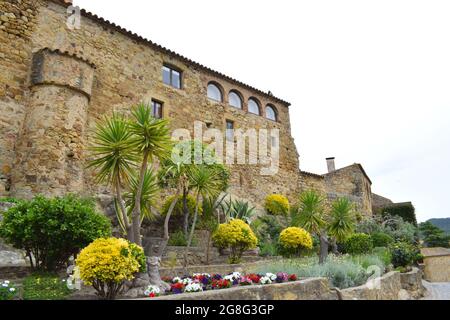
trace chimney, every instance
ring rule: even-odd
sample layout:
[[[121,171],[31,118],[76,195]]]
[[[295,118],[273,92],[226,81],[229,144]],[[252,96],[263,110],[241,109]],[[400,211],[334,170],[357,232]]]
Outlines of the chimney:
[[[331,158],[326,158],[328,170],[328,173],[330,173],[336,170],[335,167],[335,157],[329,157]]]

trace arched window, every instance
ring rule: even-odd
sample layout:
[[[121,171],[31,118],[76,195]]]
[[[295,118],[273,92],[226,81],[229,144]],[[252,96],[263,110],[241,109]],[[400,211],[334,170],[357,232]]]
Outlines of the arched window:
[[[266,108],[266,118],[270,120],[277,121],[277,114],[274,107],[270,105],[267,105]]]
[[[242,109],[242,100],[240,96],[237,92],[233,91],[231,91],[228,96],[229,104],[234,107],[240,109]]]
[[[207,89],[207,94],[208,98],[216,101],[221,102],[223,101],[222,92],[216,84],[212,83],[209,83]]]
[[[260,111],[259,104],[255,99],[251,98],[248,101],[248,112],[255,114],[260,115]]]

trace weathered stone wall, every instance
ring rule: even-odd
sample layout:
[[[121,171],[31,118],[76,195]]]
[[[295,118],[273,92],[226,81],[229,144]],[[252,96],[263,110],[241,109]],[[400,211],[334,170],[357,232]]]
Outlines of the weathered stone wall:
[[[35,194],[60,195],[67,193],[82,193],[84,189],[84,169],[83,164],[86,144],[85,133],[88,106],[91,93],[94,74],[94,69],[92,65],[76,57],[56,51],[44,49],[34,53],[31,71],[31,87],[28,107],[22,132],[17,144],[16,161],[15,169],[12,176],[13,195],[23,198],[28,198]]]
[[[41,1],[30,0],[14,1],[0,1],[0,197],[8,195],[11,185],[11,176],[15,155],[16,141],[22,126],[25,115],[28,96],[28,77],[31,55],[31,46],[30,39],[35,29],[37,17],[41,5]]]
[[[375,214],[384,207],[387,206],[391,205],[394,203],[390,199],[383,197],[374,193],[372,193],[372,210],[374,214]]]
[[[260,166],[237,165],[233,167],[230,192],[260,205],[267,194],[276,192],[284,194],[292,199],[297,192],[298,178],[298,155],[291,135],[288,105],[275,98],[228,80],[189,63],[153,45],[137,40],[106,24],[83,15],[80,29],[70,30],[66,24],[67,16],[65,7],[53,1],[41,1],[42,5],[33,17],[33,32],[27,34],[26,51],[20,61],[23,74],[18,81],[25,87],[31,84],[26,75],[32,70],[31,52],[35,53],[44,48],[56,49],[83,57],[94,63],[97,68],[93,85],[91,99],[87,102],[81,90],[77,96],[65,79],[64,86],[47,86],[33,87],[30,91],[30,101],[24,105],[30,105],[30,117],[23,123],[25,106],[20,107],[22,120],[7,128],[7,132],[15,132],[10,141],[16,141],[19,128],[24,127],[24,134],[19,141],[17,165],[11,194],[21,196],[39,192],[59,194],[68,190],[80,191],[81,175],[84,179],[83,190],[90,193],[102,193],[105,189],[94,185],[91,172],[83,170],[85,158],[81,144],[89,142],[89,135],[83,140],[84,130],[79,128],[84,126],[90,135],[98,119],[114,111],[129,112],[131,106],[141,101],[148,102],[153,99],[163,102],[163,115],[170,120],[172,129],[179,128],[193,129],[193,121],[198,120],[208,122],[211,128],[224,129],[226,120],[233,120],[237,129],[258,128],[275,128],[280,130],[280,170],[275,176],[260,176]],[[56,142],[50,143],[53,135],[47,135],[49,128],[39,131],[37,126],[45,115],[37,112],[43,110],[47,113],[53,113],[54,125],[60,126],[70,116],[62,117],[62,110],[81,110],[76,116],[76,128],[61,129],[62,137]],[[171,64],[183,72],[182,90],[165,85],[162,81],[162,64]],[[211,80],[219,83],[224,92],[224,103],[218,103],[206,98],[206,87]],[[232,89],[239,90],[245,104],[243,110],[230,107],[227,100],[228,92]],[[262,117],[248,113],[246,101],[251,97],[257,98],[261,105]],[[278,122],[266,119],[264,110],[267,103],[276,107]],[[8,147],[9,152],[6,170],[10,173],[15,145]],[[45,146],[43,159],[38,160],[35,153],[39,146]],[[19,63],[15,62],[6,73],[9,77],[14,75]],[[19,118],[9,109],[2,112],[12,119]],[[60,99],[51,111],[49,105],[57,95]],[[33,146],[27,146],[28,136],[33,138]],[[87,112],[84,124],[80,122],[83,112]],[[12,83],[11,79],[4,79],[5,85]],[[72,185],[68,172],[72,173],[74,181]],[[58,61],[65,67],[69,62]],[[20,90],[18,99],[25,94]],[[57,70],[61,78],[63,70]],[[31,159],[27,151],[32,151]],[[74,132],[76,137],[68,136]]]
[[[326,189],[325,180],[324,176],[314,174],[302,171],[300,171],[299,187],[299,191],[302,192],[308,190],[314,190],[322,194],[326,194]]]
[[[424,272],[424,277],[427,281],[434,282],[450,282],[450,253],[449,255],[435,256],[425,257],[424,260],[425,267]]]
[[[416,268],[409,273],[403,274],[396,272],[390,272],[381,277],[370,280],[365,284],[361,286],[342,290],[339,293],[342,300],[404,300],[417,299],[423,296],[425,290],[422,284],[421,277],[422,279],[422,274],[420,270]]]
[[[358,209],[363,215],[372,216],[372,202],[371,183],[367,178],[362,170],[360,165],[356,164],[340,169],[324,175],[325,179],[326,190],[329,200],[331,201],[339,197],[346,197],[357,204]]]

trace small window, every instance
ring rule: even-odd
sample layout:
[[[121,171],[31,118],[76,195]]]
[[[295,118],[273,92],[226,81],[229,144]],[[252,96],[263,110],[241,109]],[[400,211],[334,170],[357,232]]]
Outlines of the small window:
[[[233,141],[234,135],[234,122],[230,120],[226,120],[226,139],[229,141]]]
[[[223,101],[222,92],[216,84],[210,83],[207,88],[207,94],[208,98],[215,101],[221,102]]]
[[[260,111],[258,102],[254,99],[253,100],[252,98],[248,100],[248,111],[251,113],[255,114],[260,115]]]
[[[228,96],[229,104],[234,107],[240,109],[242,109],[242,100],[238,93],[231,91]]]
[[[151,113],[154,118],[158,119],[162,119],[163,115],[162,110],[163,106],[161,102],[153,100],[152,101],[152,108]]]
[[[178,89],[181,89],[181,72],[167,66],[163,66],[162,70],[163,74],[163,82],[166,84]]]
[[[277,115],[274,107],[269,105],[266,108],[266,118],[273,121],[277,121]]]

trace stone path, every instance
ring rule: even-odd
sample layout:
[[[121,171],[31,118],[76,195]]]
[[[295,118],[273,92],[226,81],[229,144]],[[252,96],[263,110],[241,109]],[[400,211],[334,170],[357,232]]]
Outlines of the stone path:
[[[426,281],[422,281],[428,292],[426,295],[422,300],[450,300],[450,282],[444,283],[431,283]]]

